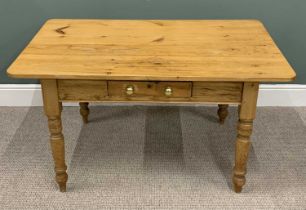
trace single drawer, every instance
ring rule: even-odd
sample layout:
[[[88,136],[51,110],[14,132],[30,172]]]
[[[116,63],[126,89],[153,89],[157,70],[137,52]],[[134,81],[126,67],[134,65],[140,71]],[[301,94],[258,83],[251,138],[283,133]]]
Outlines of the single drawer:
[[[70,101],[68,100],[91,101],[99,101],[106,97],[107,95],[107,82],[105,81],[93,80],[58,80],[58,87],[59,99],[61,100],[65,100]]]
[[[243,83],[239,82],[194,82],[193,85],[193,90],[192,94],[193,98],[197,98],[201,100],[201,101],[210,102],[229,102],[240,103],[241,99]]]
[[[108,81],[108,93],[110,97],[133,98],[182,98],[191,97],[191,82],[161,82],[139,81]]]

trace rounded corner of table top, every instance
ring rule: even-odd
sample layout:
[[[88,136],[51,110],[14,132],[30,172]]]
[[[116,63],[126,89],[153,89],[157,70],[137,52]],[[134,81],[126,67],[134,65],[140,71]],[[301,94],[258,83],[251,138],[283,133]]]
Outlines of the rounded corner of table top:
[[[18,78],[18,74],[15,74],[17,73],[13,71],[15,70],[10,67],[6,72],[7,76],[13,78]]]
[[[295,80],[296,80],[297,75],[296,74],[294,70],[292,70],[292,72],[288,79],[290,80],[287,82],[291,82]]]

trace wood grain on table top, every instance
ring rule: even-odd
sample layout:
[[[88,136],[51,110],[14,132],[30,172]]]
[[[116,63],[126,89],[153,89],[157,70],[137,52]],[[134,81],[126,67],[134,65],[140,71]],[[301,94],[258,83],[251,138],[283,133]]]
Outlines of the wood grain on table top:
[[[89,20],[53,19],[48,21],[8,69],[8,74],[13,77],[46,79],[50,78],[69,79],[96,79],[119,80],[146,80],[179,81],[254,81],[258,82],[267,81],[292,81],[295,77],[295,73],[262,24],[256,20]]]

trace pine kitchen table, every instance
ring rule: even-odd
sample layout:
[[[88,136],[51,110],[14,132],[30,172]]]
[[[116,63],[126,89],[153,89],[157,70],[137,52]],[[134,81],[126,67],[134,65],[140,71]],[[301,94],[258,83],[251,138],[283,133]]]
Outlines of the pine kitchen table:
[[[42,87],[45,112],[48,118],[49,130],[51,134],[51,145],[55,166],[56,180],[62,192],[66,191],[66,184],[68,177],[66,171],[64,141],[62,130],[61,118],[62,102],[80,102],[80,110],[84,123],[87,123],[89,114],[88,103],[110,101],[119,102],[155,102],[214,103],[219,105],[218,115],[222,124],[227,115],[227,108],[229,104],[237,104],[239,108],[238,133],[236,143],[235,165],[233,171],[233,183],[235,192],[240,192],[245,182],[246,168],[254,117],[255,116],[259,82],[285,82],[295,80],[295,73],[270,36],[261,22],[254,20],[92,20],[52,19],[47,21],[38,33],[8,69],[8,76],[19,78],[34,78],[40,80]]]

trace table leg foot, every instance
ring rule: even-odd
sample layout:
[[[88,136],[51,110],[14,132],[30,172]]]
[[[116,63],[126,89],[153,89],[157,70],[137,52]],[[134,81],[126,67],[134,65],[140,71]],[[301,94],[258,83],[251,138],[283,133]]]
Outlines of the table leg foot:
[[[236,193],[240,193],[242,190],[242,186],[239,186],[234,184],[234,190]]]
[[[84,125],[85,124],[89,123],[88,122],[88,118],[90,111],[88,107],[89,103],[87,102],[81,102],[79,103],[80,107],[80,113],[82,117]]]
[[[66,183],[59,183],[60,192],[66,192]]]
[[[219,108],[217,113],[218,113],[219,118],[219,122],[220,124],[224,124],[225,120],[228,115],[228,105],[224,104],[219,104],[218,106]]]

